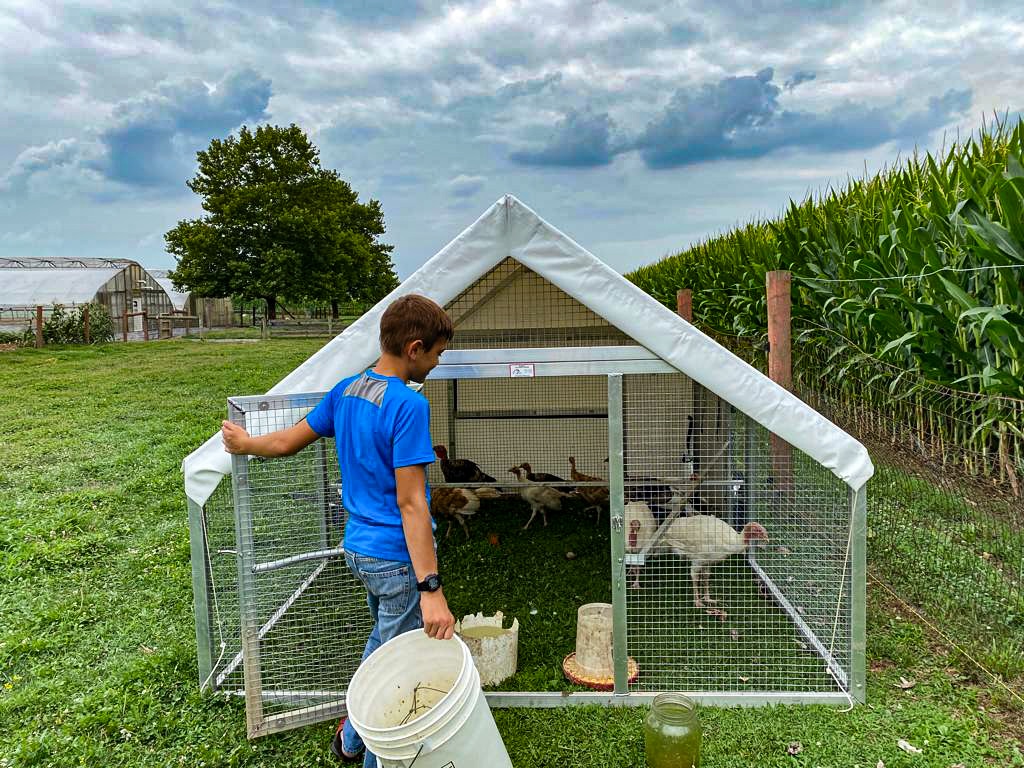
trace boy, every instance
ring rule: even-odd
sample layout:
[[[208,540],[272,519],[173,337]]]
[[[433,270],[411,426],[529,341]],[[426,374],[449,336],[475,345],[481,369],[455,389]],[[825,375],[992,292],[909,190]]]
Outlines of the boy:
[[[442,308],[426,297],[409,294],[394,301],[382,315],[380,326],[381,356],[372,370],[341,380],[305,418],[289,428],[255,438],[238,426],[224,420],[221,432],[227,452],[270,457],[292,455],[321,437],[334,437],[343,485],[343,504],[349,516],[344,533],[345,559],[351,571],[367,589],[367,603],[375,623],[363,653],[363,660],[386,640],[421,626],[431,638],[451,639],[455,620],[447,605],[438,573],[424,466],[435,460],[429,432],[429,407],[425,397],[406,386],[410,380],[421,384],[437,363],[453,333],[451,321]],[[330,750],[344,761],[355,761],[365,747],[346,718],[339,723]],[[377,760],[367,751],[363,767],[373,768]]]

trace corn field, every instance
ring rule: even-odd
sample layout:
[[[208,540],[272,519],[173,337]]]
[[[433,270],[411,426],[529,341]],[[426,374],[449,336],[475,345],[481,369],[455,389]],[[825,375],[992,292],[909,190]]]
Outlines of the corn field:
[[[996,122],[942,154],[912,157],[899,166],[800,203],[793,202],[780,219],[754,223],[627,275],[639,286],[672,308],[678,288],[693,288],[694,317],[700,327],[764,344],[766,332],[765,272],[786,269],[793,273],[793,327],[795,343],[810,375],[843,382],[846,396],[861,400],[864,407],[897,412],[921,443],[935,444],[940,462],[958,464],[969,475],[995,479],[1019,497],[1024,473],[1024,431],[1021,406],[1024,393],[1024,123]],[[944,412],[935,389],[965,394],[964,406],[955,414]],[[881,375],[888,383],[884,390],[872,385]]]

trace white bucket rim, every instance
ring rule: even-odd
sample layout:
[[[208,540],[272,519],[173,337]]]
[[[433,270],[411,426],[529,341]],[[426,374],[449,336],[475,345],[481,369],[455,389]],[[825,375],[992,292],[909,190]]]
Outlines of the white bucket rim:
[[[460,726],[467,720],[473,708],[464,706],[480,687],[478,674],[468,647],[456,634],[448,641],[432,639],[429,642],[447,642],[456,641],[461,651],[462,665],[448,692],[429,711],[420,717],[403,724],[383,727],[363,723],[353,712],[349,700],[352,689],[358,687],[361,675],[371,674],[368,667],[361,665],[353,676],[346,693],[346,706],[349,717],[364,740],[369,737],[371,741],[385,743],[375,745],[375,749],[386,747],[399,748],[421,743],[456,719],[461,719]],[[398,635],[380,646],[367,660],[385,648],[391,649],[418,640],[417,633],[425,635],[424,629],[420,628]],[[458,718],[459,710],[467,710],[464,717]],[[396,755],[396,759],[405,759]]]

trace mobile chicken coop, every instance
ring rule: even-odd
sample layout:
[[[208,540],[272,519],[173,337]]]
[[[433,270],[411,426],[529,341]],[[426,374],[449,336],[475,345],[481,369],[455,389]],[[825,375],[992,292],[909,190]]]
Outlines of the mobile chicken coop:
[[[229,399],[229,417],[257,435],[300,420],[339,379],[370,367],[378,356],[378,319],[391,300],[407,292],[428,295],[448,309],[456,335],[422,390],[430,401],[432,438],[454,459],[472,459],[487,475],[461,487],[491,486],[504,495],[481,505],[501,504],[491,520],[513,515],[515,536],[505,536],[501,548],[487,549],[485,529],[473,522],[469,541],[488,601],[470,610],[501,609],[503,586],[547,565],[512,572],[512,553],[556,529],[590,536],[600,554],[590,589],[614,606],[614,690],[605,694],[560,682],[562,656],[573,644],[544,659],[529,650],[548,611],[520,610],[520,660],[545,669],[543,689],[488,691],[491,706],[556,706],[579,703],[648,703],[658,691],[678,690],[715,705],[864,700],[865,579],[865,484],[874,470],[863,446],[795,397],[638,289],[513,197],[505,196],[373,309],[264,395]],[[245,696],[249,734],[255,736],[334,717],[343,711],[345,686],[356,668],[370,627],[364,592],[342,559],[343,488],[331,440],[321,440],[292,458],[269,460],[228,456],[216,435],[185,459],[201,687]],[[536,496],[538,487],[558,494],[550,528],[539,517],[523,532],[531,509],[516,496]],[[535,588],[537,604],[560,595],[557,574]],[[433,490],[448,486],[438,461],[427,472]],[[592,506],[610,508],[598,524]],[[581,556],[557,567],[585,567]],[[509,470],[529,463],[532,477]],[[640,667],[635,680],[628,673],[629,659]],[[439,525],[440,555],[448,546]]]

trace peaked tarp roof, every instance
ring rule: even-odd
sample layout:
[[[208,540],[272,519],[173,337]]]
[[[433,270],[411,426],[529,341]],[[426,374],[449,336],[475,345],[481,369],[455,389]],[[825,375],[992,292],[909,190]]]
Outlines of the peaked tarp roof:
[[[513,196],[507,195],[496,202],[478,219],[374,307],[268,391],[267,395],[327,391],[343,378],[361,372],[379,357],[379,319],[389,304],[399,296],[411,293],[424,294],[444,306],[508,256],[528,267],[611,323],[667,362],[819,462],[856,491],[874,474],[868,453],[860,443],[788,391],[725,349],[596,258]],[[219,431],[183,461],[187,497],[202,505],[231,468],[231,457],[223,449]]]

